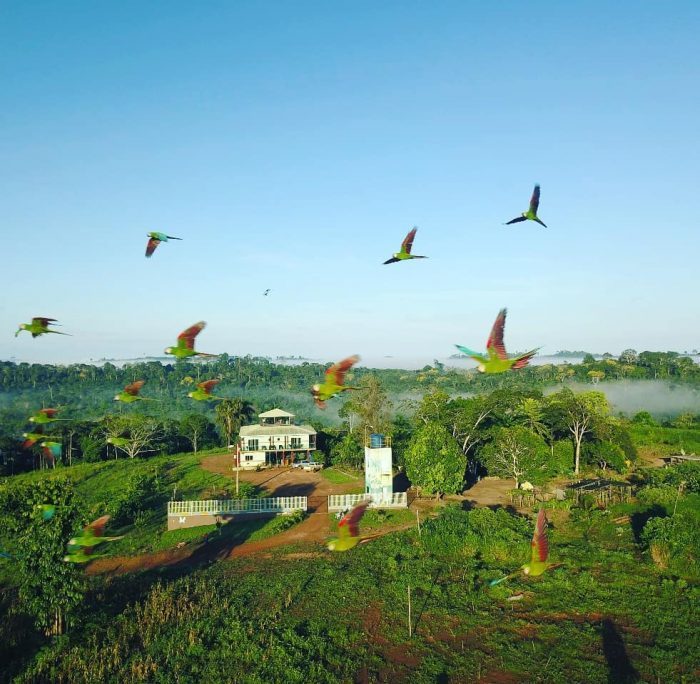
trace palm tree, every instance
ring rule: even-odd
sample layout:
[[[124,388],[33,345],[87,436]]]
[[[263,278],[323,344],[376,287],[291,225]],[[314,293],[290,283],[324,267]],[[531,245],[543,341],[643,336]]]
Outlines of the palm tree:
[[[238,433],[242,424],[255,416],[255,410],[252,404],[246,400],[239,398],[225,399],[219,402],[215,409],[216,421],[226,437],[226,446],[230,445],[234,433]]]

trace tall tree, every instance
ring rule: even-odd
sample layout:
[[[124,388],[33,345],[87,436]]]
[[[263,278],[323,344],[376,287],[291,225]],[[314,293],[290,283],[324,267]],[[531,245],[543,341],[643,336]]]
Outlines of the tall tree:
[[[388,398],[386,391],[376,375],[371,374],[364,376],[355,395],[345,404],[346,411],[354,413],[359,419],[359,427],[362,432],[367,430],[378,433],[389,434],[392,426],[391,419],[391,411],[392,403]]]
[[[541,436],[522,426],[495,428],[493,440],[481,449],[479,453],[479,458],[491,474],[515,478],[516,489],[524,478],[529,479],[536,479],[542,470],[546,468],[549,457],[549,450]]]
[[[600,392],[593,391],[576,394],[569,389],[565,388],[551,397],[551,405],[561,425],[571,433],[574,444],[574,473],[579,474],[580,468],[581,446],[585,436],[593,432],[597,425],[603,422],[609,414],[609,406],[605,395]]]
[[[84,522],[75,495],[72,483],[67,478],[54,478],[10,488],[0,494],[0,508],[3,526],[12,536],[11,552],[15,558],[7,562],[16,564],[15,578],[19,585],[19,594],[23,609],[33,617],[36,627],[49,637],[63,634],[68,626],[76,620],[75,612],[82,599],[85,589],[83,574],[74,564],[63,562],[68,542]],[[45,520],[41,506],[48,504],[55,506],[53,517]]]
[[[456,492],[460,490],[463,482],[464,468],[464,459],[458,443],[445,427],[436,422],[431,422],[419,427],[415,434],[413,441],[406,451],[404,457],[406,473],[412,484],[438,496],[448,492]]]
[[[180,423],[181,434],[187,438],[191,442],[194,453],[197,453],[200,439],[207,433],[211,426],[210,422],[203,414],[190,414],[184,417]]]
[[[227,399],[218,402],[215,410],[216,420],[226,438],[226,446],[231,445],[233,435],[238,433],[242,424],[243,424],[255,416],[255,410],[252,404],[246,400],[239,398]]]
[[[144,453],[154,451],[153,446],[161,431],[161,425],[156,419],[138,414],[111,416],[105,421],[105,431],[107,438],[116,438],[120,441],[114,447],[122,451],[132,458]]]

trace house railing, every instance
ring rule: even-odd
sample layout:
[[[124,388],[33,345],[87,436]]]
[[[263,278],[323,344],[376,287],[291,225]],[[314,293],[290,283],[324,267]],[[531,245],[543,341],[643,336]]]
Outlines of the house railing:
[[[294,497],[267,497],[255,499],[241,499],[174,501],[168,502],[168,516],[197,515],[215,515],[257,513],[288,514],[299,510],[306,511],[308,507],[308,498],[301,496]]]
[[[329,512],[335,512],[351,508],[363,501],[368,499],[372,499],[369,508],[404,508],[408,507],[407,492],[397,492],[385,497],[372,496],[370,493],[358,494],[334,495],[329,495],[328,500],[328,508]]]

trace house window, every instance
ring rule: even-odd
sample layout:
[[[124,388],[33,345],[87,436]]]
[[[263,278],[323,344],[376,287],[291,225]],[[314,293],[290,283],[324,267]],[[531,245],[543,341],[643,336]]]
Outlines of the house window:
[[[253,459],[253,455],[251,454],[246,454],[245,457],[245,461],[252,461]]]
[[[249,439],[248,442],[248,450],[253,451],[257,451],[259,448],[259,443],[258,439]]]
[[[301,448],[301,438],[299,437],[292,437],[291,440],[291,447],[292,449]]]

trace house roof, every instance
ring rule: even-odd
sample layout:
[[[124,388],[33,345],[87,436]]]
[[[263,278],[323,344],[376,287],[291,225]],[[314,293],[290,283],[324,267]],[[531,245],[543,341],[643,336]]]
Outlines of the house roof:
[[[258,418],[270,418],[287,417],[291,418],[295,417],[295,414],[290,413],[277,408],[276,408],[269,411],[258,414]]]
[[[270,436],[281,436],[286,435],[290,436],[311,435],[317,434],[316,430],[312,427],[307,425],[249,425],[240,427],[240,437]]]

